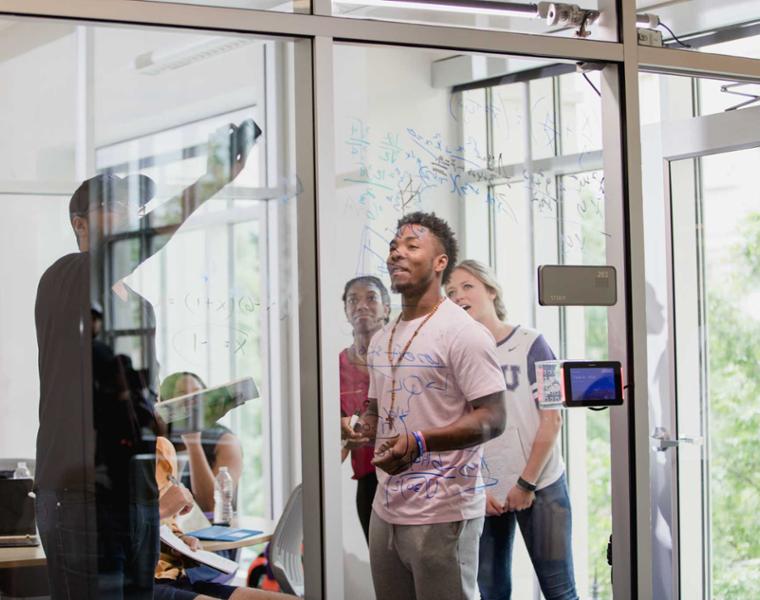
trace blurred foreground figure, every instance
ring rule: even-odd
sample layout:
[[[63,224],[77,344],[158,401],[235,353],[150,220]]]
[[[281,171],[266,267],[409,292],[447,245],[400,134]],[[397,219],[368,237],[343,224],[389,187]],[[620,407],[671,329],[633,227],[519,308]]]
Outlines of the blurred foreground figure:
[[[142,174],[123,178],[103,173],[83,182],[73,195],[69,204],[70,220],[80,251],[58,259],[42,276],[38,288],[35,311],[39,357],[40,395],[40,424],[37,437],[36,506],[38,525],[48,564],[50,591],[52,600],[125,599],[153,599],[153,573],[159,556],[158,501],[155,477],[155,437],[160,428],[153,414],[158,367],[155,362],[154,315],[150,303],[122,282],[147,256],[127,256],[116,262],[111,255],[111,236],[139,226],[145,204],[154,196],[154,182]],[[182,217],[172,233],[202,204],[240,174],[250,150],[262,131],[249,119],[238,126],[226,126],[209,137],[207,172],[170,202]],[[128,356],[118,356],[99,338],[103,306],[118,306],[123,313],[141,315],[149,332],[136,337],[143,355],[151,361],[143,372],[135,371]],[[171,235],[156,237],[149,251],[154,254],[170,239]]]

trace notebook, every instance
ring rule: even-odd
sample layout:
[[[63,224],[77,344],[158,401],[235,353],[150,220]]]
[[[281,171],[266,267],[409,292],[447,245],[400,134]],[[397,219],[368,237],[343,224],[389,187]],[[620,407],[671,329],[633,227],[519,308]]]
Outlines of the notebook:
[[[160,540],[182,554],[194,560],[199,563],[207,565],[228,574],[236,572],[238,566],[236,562],[225,558],[217,554],[202,550],[192,551],[180,538],[175,535],[167,525],[161,525],[160,530]]]
[[[39,545],[39,540],[36,534],[36,527],[33,496],[31,496],[33,479],[0,479],[0,547],[35,546]]]
[[[243,529],[217,525],[194,531],[186,534],[205,541],[228,542],[236,542],[246,538],[255,536],[264,533],[259,530]]]

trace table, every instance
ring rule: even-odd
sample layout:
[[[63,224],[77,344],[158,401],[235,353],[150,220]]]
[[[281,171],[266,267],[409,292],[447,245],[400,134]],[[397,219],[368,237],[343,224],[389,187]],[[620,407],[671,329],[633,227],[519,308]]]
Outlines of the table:
[[[42,546],[34,547],[8,547],[0,548],[0,598],[5,597],[6,593],[10,597],[43,597],[49,595],[47,572],[47,561]]]
[[[32,547],[16,547],[0,548],[0,569],[40,566],[45,566],[47,562],[43,548],[41,545]]]
[[[234,527],[261,531],[261,534],[232,542],[223,542],[201,541],[203,549],[215,552],[223,550],[242,548],[269,542],[276,526],[276,522],[260,517],[240,517],[234,519],[231,525]]]
[[[261,534],[232,542],[214,542],[208,541],[202,542],[203,548],[210,551],[217,551],[247,547],[265,543],[271,540],[276,523],[268,519],[257,517],[242,517],[234,520],[233,527],[237,527],[262,531]],[[39,545],[34,547],[22,547],[0,548],[0,569],[45,566],[47,562],[43,548]]]

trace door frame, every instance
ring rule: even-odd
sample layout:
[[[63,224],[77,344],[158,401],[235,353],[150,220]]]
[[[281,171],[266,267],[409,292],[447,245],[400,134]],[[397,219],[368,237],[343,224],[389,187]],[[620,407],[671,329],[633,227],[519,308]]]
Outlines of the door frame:
[[[650,441],[650,486],[653,584],[671,578],[668,598],[681,598],[683,569],[681,564],[680,541],[679,455],[677,446],[661,452],[655,450],[651,436],[657,426],[665,426],[674,440],[682,433],[688,435],[694,431],[678,432],[678,409],[677,332],[674,257],[674,232],[677,225],[673,210],[672,179],[672,162],[760,147],[760,106],[645,126],[642,130],[642,172],[644,204],[648,232],[645,238],[647,292],[665,291],[664,297],[647,302],[647,328],[664,316],[665,324],[658,332],[648,332],[647,341],[649,363]],[[703,552],[705,527],[694,537],[701,542],[701,582],[702,598],[709,592],[709,564]],[[668,551],[662,534],[670,531],[671,561],[669,565],[661,560]],[[694,193],[698,194],[698,172],[694,172]],[[705,439],[703,457],[709,451],[709,439]],[[665,365],[667,370],[657,373],[658,365]],[[664,314],[656,314],[664,307]]]

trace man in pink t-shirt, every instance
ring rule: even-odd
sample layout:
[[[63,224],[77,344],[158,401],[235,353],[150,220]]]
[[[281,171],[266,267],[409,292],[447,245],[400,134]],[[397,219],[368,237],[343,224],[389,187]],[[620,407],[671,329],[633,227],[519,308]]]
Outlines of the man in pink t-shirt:
[[[356,432],[344,427],[343,433],[352,445],[374,440],[378,481],[370,527],[370,561],[377,600],[440,600],[446,598],[475,599],[478,547],[485,511],[485,497],[480,473],[481,444],[501,434],[505,426],[504,379],[495,354],[495,342],[489,332],[441,293],[441,286],[456,263],[457,243],[449,226],[433,214],[417,212],[400,219],[387,261],[393,289],[403,295],[402,313],[372,337],[367,357],[370,376],[369,406]]]

